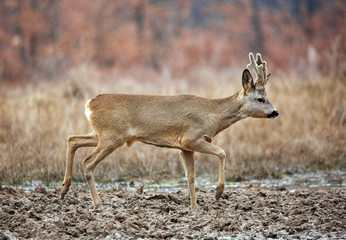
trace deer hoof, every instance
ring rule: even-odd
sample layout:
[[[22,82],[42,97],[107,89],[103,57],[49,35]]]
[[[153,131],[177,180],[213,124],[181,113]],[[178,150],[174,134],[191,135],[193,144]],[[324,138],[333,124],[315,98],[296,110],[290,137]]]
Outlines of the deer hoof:
[[[92,207],[96,210],[97,209],[102,209],[102,204],[100,202],[96,204]]]
[[[217,200],[221,197],[224,190],[224,184],[220,184],[222,185],[218,185],[216,189],[216,193],[215,196],[216,200]]]
[[[61,200],[63,200],[66,194],[66,193],[63,189],[61,192]]]
[[[191,208],[192,211],[197,210],[198,206],[197,208],[197,204],[193,204],[192,203]]]

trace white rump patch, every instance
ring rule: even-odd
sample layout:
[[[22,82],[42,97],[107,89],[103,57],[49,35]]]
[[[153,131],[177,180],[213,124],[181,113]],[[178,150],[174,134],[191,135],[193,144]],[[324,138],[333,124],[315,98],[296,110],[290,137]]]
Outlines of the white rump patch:
[[[85,114],[86,116],[90,123],[90,116],[92,112],[91,111],[89,107],[89,103],[91,100],[91,99],[87,101],[85,105]]]

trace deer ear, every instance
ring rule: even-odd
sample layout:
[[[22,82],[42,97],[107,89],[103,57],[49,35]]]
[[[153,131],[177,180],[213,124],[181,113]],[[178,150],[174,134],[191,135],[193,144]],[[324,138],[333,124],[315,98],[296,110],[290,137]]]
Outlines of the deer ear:
[[[243,71],[242,78],[242,84],[246,94],[246,92],[256,89],[255,88],[255,87],[253,79],[248,69],[246,69]]]

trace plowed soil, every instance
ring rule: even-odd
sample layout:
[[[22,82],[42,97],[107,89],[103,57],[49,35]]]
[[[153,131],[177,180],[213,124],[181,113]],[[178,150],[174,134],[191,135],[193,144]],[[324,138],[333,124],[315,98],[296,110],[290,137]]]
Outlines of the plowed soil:
[[[301,189],[290,191],[284,188],[278,189],[272,189],[253,187],[238,189],[226,189],[221,199],[217,201],[214,198],[215,191],[210,189],[199,189],[197,193],[199,209],[195,211],[189,211],[189,196],[187,190],[168,193],[144,193],[128,191],[100,191],[103,207],[99,210],[93,210],[89,191],[71,189],[64,201],[60,200],[60,190],[48,191],[43,188],[38,188],[31,192],[25,192],[7,187],[0,187],[0,239],[69,239],[73,238],[84,239],[219,239],[329,239],[346,239],[346,192],[343,188],[337,189]]]

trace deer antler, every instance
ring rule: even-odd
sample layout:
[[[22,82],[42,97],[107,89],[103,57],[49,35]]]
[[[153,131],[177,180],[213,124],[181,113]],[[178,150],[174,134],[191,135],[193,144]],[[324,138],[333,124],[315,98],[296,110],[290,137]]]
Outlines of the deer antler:
[[[255,86],[256,85],[264,86],[267,82],[269,78],[270,74],[268,75],[267,76],[267,71],[266,62],[262,60],[262,57],[260,53],[257,53],[256,58],[256,62],[253,53],[249,53],[249,58],[250,62],[247,66],[248,68],[252,68],[255,70],[257,78],[256,76]]]

